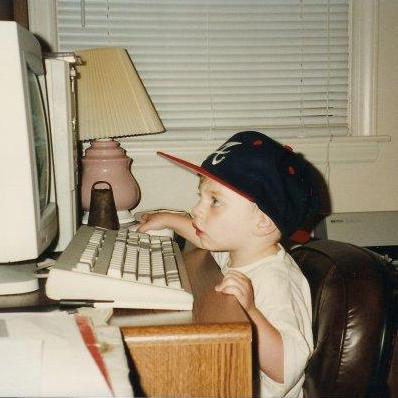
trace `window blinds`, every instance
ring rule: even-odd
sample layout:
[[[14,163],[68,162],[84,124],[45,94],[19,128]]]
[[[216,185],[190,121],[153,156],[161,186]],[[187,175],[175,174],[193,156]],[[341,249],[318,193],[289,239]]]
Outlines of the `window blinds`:
[[[347,134],[348,80],[348,60],[349,42],[348,38],[349,0],[106,0],[57,0],[58,51],[110,46],[122,47],[127,49],[168,131],[188,131],[207,132],[206,136],[245,129],[256,129],[277,136],[321,136]]]

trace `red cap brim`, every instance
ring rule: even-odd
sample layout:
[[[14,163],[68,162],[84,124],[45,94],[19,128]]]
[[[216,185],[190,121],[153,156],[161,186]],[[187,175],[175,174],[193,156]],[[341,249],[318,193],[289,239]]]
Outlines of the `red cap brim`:
[[[212,179],[228,188],[249,200],[254,201],[252,197],[245,193],[237,189],[224,180],[217,176],[209,172],[205,169],[201,167],[189,162],[166,153],[159,151],[158,150],[157,154],[168,159],[189,170],[195,173]]]

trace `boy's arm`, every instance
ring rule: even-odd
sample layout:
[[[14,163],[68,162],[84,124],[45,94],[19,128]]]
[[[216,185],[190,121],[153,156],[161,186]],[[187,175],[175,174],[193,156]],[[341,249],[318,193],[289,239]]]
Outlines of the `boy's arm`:
[[[225,293],[234,295],[245,310],[255,326],[257,338],[257,345],[258,357],[261,370],[269,377],[275,381],[280,383],[284,383],[284,360],[283,341],[279,332],[264,316],[255,306],[253,288],[250,279],[238,271],[230,270],[226,275],[223,280],[216,288],[216,290]]]
[[[196,234],[196,232],[193,226],[191,217],[187,214],[182,214],[171,212],[164,211],[157,213],[147,213],[142,216],[140,221],[140,225],[137,231],[143,233],[150,230],[159,230],[167,228],[174,230],[177,234],[181,236],[190,242],[197,247],[201,248],[201,244]]]
[[[247,313],[251,319],[255,326],[257,338],[257,344],[258,358],[261,370],[277,383],[284,383],[284,355],[282,338],[278,330],[272,326],[272,325],[256,307],[253,307],[253,309]]]

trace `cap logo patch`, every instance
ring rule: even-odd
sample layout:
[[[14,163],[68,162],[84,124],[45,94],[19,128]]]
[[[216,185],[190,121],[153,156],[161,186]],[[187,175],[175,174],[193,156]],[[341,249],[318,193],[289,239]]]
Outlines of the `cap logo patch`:
[[[214,157],[211,161],[212,165],[214,165],[218,164],[223,161],[226,157],[227,154],[231,152],[231,150],[227,150],[230,148],[234,146],[242,144],[241,142],[228,142],[224,144],[211,155],[209,155]]]

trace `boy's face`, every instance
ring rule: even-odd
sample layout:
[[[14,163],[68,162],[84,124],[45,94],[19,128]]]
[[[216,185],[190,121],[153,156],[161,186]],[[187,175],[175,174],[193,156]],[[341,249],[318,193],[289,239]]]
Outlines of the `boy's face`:
[[[256,222],[256,213],[258,210],[255,204],[219,183],[211,179],[202,176],[199,186],[199,198],[198,202],[192,210],[193,222],[194,227],[203,247],[209,250],[216,251],[229,251],[238,250],[246,247],[253,235]]]

